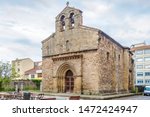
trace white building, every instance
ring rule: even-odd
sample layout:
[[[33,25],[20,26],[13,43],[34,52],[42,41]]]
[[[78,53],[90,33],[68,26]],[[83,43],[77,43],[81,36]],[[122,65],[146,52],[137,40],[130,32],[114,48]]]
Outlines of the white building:
[[[143,86],[150,85],[150,45],[146,45],[145,43],[142,43],[138,44],[133,45],[132,49],[131,47],[131,51],[132,51],[134,55],[133,58],[134,56],[135,70],[135,85],[138,86]]]
[[[17,79],[25,79],[25,73],[26,71],[31,69],[34,68],[34,64],[33,60],[32,60],[29,58],[25,58],[23,59],[17,59],[12,61],[12,66],[15,70],[15,72],[19,75],[18,78],[14,78]]]
[[[25,77],[28,79],[40,79],[41,81],[42,77],[42,62],[41,61],[39,62],[34,62],[34,68],[31,69],[25,72]]]

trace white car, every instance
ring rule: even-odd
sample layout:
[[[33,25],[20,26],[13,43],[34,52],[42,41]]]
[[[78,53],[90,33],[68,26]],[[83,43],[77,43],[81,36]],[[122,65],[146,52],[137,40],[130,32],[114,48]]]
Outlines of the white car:
[[[145,86],[144,91],[144,96],[147,95],[149,95],[150,97],[150,86]]]

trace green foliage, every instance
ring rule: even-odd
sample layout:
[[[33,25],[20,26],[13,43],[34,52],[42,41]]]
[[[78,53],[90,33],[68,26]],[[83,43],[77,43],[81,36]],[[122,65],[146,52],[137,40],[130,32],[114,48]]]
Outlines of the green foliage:
[[[3,89],[3,85],[2,87],[3,82],[1,77],[0,79],[0,91],[4,90]]]
[[[10,91],[15,90],[11,87],[10,86],[11,79],[9,78],[0,78],[0,91]]]
[[[28,91],[29,90],[36,90],[36,88],[32,86],[26,86],[25,85],[24,90]]]
[[[40,88],[40,84],[42,80],[38,79],[32,79],[32,81],[36,86],[38,91]]]
[[[18,77],[18,75],[15,70],[14,66],[10,67],[12,66],[7,62],[5,63],[1,61],[0,62],[0,91],[11,91],[15,89],[11,87],[10,83],[12,79]]]
[[[136,87],[132,89],[131,92],[132,93],[136,93],[137,94],[139,92],[137,87]]]
[[[13,63],[12,65],[11,72],[11,76],[9,76],[13,79],[19,77],[19,75],[16,71],[15,69],[15,65]]]
[[[14,86],[13,88],[9,86],[8,87],[4,87],[3,90],[4,91],[15,91],[15,90]]]

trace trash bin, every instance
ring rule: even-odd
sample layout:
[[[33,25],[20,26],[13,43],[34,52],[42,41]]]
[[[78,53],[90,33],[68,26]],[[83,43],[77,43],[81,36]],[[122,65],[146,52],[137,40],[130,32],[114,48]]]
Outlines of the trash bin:
[[[30,100],[30,96],[31,96],[30,92],[24,92],[23,95],[23,99],[26,100]]]

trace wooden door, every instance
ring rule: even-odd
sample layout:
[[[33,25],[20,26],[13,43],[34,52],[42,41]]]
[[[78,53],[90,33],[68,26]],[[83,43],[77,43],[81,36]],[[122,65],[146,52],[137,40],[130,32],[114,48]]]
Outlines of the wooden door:
[[[74,89],[74,83],[73,72],[70,70],[69,69],[66,73],[65,78],[65,92],[70,93],[72,93]]]

